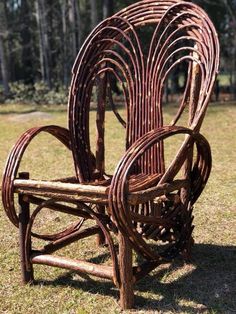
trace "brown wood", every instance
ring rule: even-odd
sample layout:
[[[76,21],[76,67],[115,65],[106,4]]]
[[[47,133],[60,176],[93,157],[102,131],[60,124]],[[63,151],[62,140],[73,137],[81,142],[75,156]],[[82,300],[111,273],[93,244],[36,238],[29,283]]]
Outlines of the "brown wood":
[[[19,227],[22,275],[24,283],[33,280],[32,263],[66,268],[113,280],[120,291],[120,302],[122,309],[132,308],[134,298],[133,285],[161,263],[167,263],[180,256],[188,259],[193,241],[193,207],[208,181],[212,165],[210,145],[200,132],[219,66],[219,44],[215,28],[205,12],[196,5],[188,1],[171,0],[163,1],[144,0],[136,2],[100,23],[87,38],[73,66],[68,109],[68,129],[53,125],[31,128],[21,135],[9,154],[3,175],[2,190],[2,202],[7,216],[15,226]],[[18,174],[24,154],[31,142],[42,132],[54,137],[72,153],[75,172],[73,177],[55,179],[51,181],[29,180],[27,176]],[[78,240],[97,234],[97,245],[106,243],[111,257],[111,266],[97,265],[84,261],[50,255],[58,250]],[[113,174],[108,174],[105,165],[105,113],[107,99],[118,121],[124,127],[125,137],[125,152],[117,165]],[[182,97],[175,115],[170,123],[164,120],[163,96],[169,76],[179,65],[186,66],[187,78]],[[37,234],[32,231],[36,217],[45,208],[78,217],[78,221],[55,234],[48,230],[46,234]],[[174,140],[179,134],[185,138],[168,165],[165,158],[166,141],[170,138]],[[90,116],[91,102],[96,113],[96,149],[93,153],[90,143]],[[123,95],[126,117],[121,117],[117,108],[116,99],[112,94],[112,84],[116,83]],[[142,43],[139,29],[155,25],[150,42]],[[46,242],[42,248],[38,248],[32,253],[31,243],[35,237]],[[132,251],[146,261],[142,264],[132,267]],[[189,111],[189,120],[185,125],[181,118],[185,109]],[[19,196],[20,210],[18,215],[15,203],[15,195]],[[84,222],[89,219],[94,227],[86,228]],[[97,100],[93,93],[96,82],[98,86]],[[161,243],[167,244],[158,249],[153,247],[154,240],[159,247]],[[118,250],[114,244],[113,238],[117,238]],[[29,205],[35,205],[30,214]],[[77,252],[70,252],[73,257]],[[93,102],[97,102],[96,109]]]
[[[106,97],[107,79],[106,75],[103,73],[97,80],[97,105],[96,126],[97,135],[96,146],[96,170],[98,173],[100,179],[102,179],[105,171],[105,137],[104,139],[105,131],[105,119],[106,101]],[[104,64],[104,68],[105,66],[107,64]]]
[[[61,192],[69,194],[77,194],[99,196],[97,197],[102,196],[107,194],[107,188],[102,186],[96,186],[85,184],[87,185],[79,184],[75,184],[58,182],[46,181],[29,180],[25,180],[15,179],[14,184],[15,188],[25,188],[29,189],[31,188],[37,190],[37,189],[41,190],[45,190],[49,192]]]
[[[113,270],[111,266],[98,265],[96,264],[77,259],[73,259],[61,257],[50,255],[39,254],[35,253],[37,254],[32,254],[31,258],[31,262],[34,264],[39,264],[68,269],[84,273],[88,273],[88,274],[102,278],[111,279],[113,279]]]
[[[24,201],[23,197],[20,193],[19,196],[19,236],[20,254],[21,268],[22,278],[22,282],[23,284],[32,283],[34,279],[33,272],[33,268],[31,264],[30,267],[27,267],[26,262],[25,242],[26,234],[26,230],[28,225],[30,213],[29,203]],[[29,177],[29,173],[23,172],[18,175],[23,179],[28,179]]]
[[[22,193],[29,195],[39,195],[47,197],[53,197],[60,200],[65,200],[87,202],[103,204],[108,204],[108,193],[109,189],[107,187],[99,186],[72,184],[63,183],[59,182],[29,180],[26,181],[18,179],[14,181],[15,192]],[[127,200],[130,205],[134,205],[147,202],[148,201],[166,193],[172,192],[188,185],[188,180],[177,180],[170,184],[168,183],[161,184],[155,187],[149,188],[135,192],[128,193]]]
[[[77,203],[77,207],[79,207],[81,208],[75,208],[57,203],[56,205],[54,204],[49,204],[48,203],[47,208],[60,212],[65,213],[67,213],[73,216],[76,216],[88,219],[91,219],[91,217],[88,213],[83,210],[82,211],[83,207],[82,205],[80,206]],[[23,200],[26,202],[36,205],[40,205],[41,203],[45,201],[45,199],[40,198],[33,196],[27,195],[23,195]]]
[[[44,248],[40,251],[45,254],[50,254],[58,250],[59,249],[71,244],[72,243],[81,239],[86,238],[93,235],[97,234],[100,232],[100,228],[97,226],[95,227],[87,228],[87,229],[80,231],[80,230],[73,232],[70,234],[63,237],[44,246]]]
[[[119,256],[120,278],[120,305],[123,310],[127,309],[131,309],[133,306],[134,301],[133,282],[133,278],[132,257],[132,249],[129,242],[127,238],[120,233],[119,236]]]
[[[30,195],[35,196],[33,195],[38,196],[50,198],[54,198],[58,200],[64,201],[77,202],[91,203],[96,204],[102,204],[106,205],[108,203],[108,199],[107,196],[102,196],[82,195],[70,194],[62,193],[50,192],[38,189],[28,188],[26,187],[22,188],[24,187],[20,188],[16,188],[15,191],[16,193]]]
[[[137,192],[130,193],[127,197],[127,200],[129,204],[134,205],[147,202],[148,201],[154,199],[159,196],[178,190],[183,187],[185,187],[189,184],[187,180],[176,180],[171,183],[167,183],[161,184],[155,187],[150,188]]]
[[[101,246],[105,244],[106,242],[105,236],[100,228],[99,227],[99,231],[96,238],[96,242],[97,246]],[[97,212],[101,214],[105,215],[105,206],[98,205],[97,208]]]

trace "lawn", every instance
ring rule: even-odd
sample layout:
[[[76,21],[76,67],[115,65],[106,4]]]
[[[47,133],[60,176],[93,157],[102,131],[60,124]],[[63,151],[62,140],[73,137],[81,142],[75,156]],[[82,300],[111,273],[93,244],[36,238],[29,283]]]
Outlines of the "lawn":
[[[212,146],[213,164],[212,174],[207,186],[195,207],[194,232],[195,243],[191,264],[184,264],[181,260],[159,267],[137,285],[135,292],[135,299],[136,309],[129,313],[232,313],[236,311],[236,190],[236,104],[210,105],[202,130]],[[17,231],[10,223],[1,208],[0,215],[0,263],[1,267],[0,280],[0,313],[119,313],[118,290],[108,281],[85,276],[59,269],[35,265],[35,274],[36,284],[32,286],[21,286]],[[41,108],[42,114],[34,113],[38,108],[17,105],[6,106],[0,105],[0,171],[2,172],[8,151],[22,131],[34,125],[54,124],[67,126],[66,108],[62,107]],[[48,135],[38,137],[30,147],[21,170],[29,170],[32,178],[41,178],[60,177],[73,174],[73,167],[71,155]],[[111,173],[123,152],[123,139],[124,131],[116,122],[112,112],[107,112],[106,127],[110,130],[106,137],[107,153],[107,160],[106,167]],[[98,257],[106,259],[106,248],[97,249],[94,244],[94,237],[63,249],[66,254],[95,261]],[[44,221],[43,229],[51,225],[56,230],[68,217],[47,211],[44,217],[40,217],[38,223]],[[172,106],[166,106],[165,121],[170,121],[176,108]],[[91,134],[95,133],[95,128],[91,126]],[[93,121],[96,113],[92,113]],[[174,141],[170,149],[174,149]],[[19,112],[25,113],[20,116]]]

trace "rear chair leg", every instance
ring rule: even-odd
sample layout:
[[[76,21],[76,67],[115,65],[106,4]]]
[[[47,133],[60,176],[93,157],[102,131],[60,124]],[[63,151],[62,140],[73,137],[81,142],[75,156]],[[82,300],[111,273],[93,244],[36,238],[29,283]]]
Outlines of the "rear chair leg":
[[[23,284],[32,283],[34,279],[33,278],[33,272],[32,263],[29,270],[28,268],[27,270],[26,259],[26,251],[25,242],[27,226],[29,222],[30,212],[30,208],[29,203],[24,201],[24,195],[19,194],[19,235],[20,255],[21,270],[22,276],[22,282]],[[29,178],[29,174],[27,173],[20,173],[19,176],[20,179],[27,179]]]
[[[96,242],[97,246],[100,246],[105,245],[106,242],[104,234],[100,228],[100,232],[97,234],[96,238]],[[105,214],[105,206],[99,205],[98,204],[97,209],[98,213]]]
[[[119,237],[119,258],[120,280],[120,305],[123,310],[127,309],[131,309],[133,306],[134,301],[133,282],[133,278],[132,257],[132,249],[129,242],[127,237],[123,236],[120,232]]]

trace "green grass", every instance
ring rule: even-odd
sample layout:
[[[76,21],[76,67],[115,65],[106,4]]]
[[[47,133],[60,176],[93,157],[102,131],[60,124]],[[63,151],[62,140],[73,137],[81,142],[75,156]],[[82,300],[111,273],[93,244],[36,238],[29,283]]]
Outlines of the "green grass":
[[[236,308],[236,233],[235,229],[236,217],[236,134],[235,130],[236,122],[236,105],[232,104],[210,105],[202,131],[211,144],[213,157],[213,167],[211,176],[207,186],[195,207],[194,234],[195,242],[192,263],[186,265],[181,261],[159,267],[137,285],[135,291],[135,299],[136,309],[129,313],[234,313]],[[118,290],[108,281],[84,276],[64,270],[35,265],[36,286],[21,286],[20,281],[20,267],[19,263],[17,230],[10,223],[1,209],[0,214],[0,263],[1,267],[0,278],[0,313],[120,313],[118,302]],[[32,143],[25,157],[21,170],[29,170],[32,178],[42,178],[58,177],[74,174],[71,154],[48,135],[42,135]],[[18,136],[29,127],[37,125],[52,124],[66,126],[67,120],[65,109],[61,107],[52,107],[43,109],[48,114],[44,117],[19,118],[18,112],[32,112],[32,107],[16,105],[14,106],[0,106],[0,155],[0,170],[2,171],[8,153]],[[123,139],[124,132],[116,122],[112,112],[107,112],[106,126],[109,130],[106,137],[106,143],[108,152],[106,164],[108,171],[112,171],[123,152]],[[93,237],[63,249],[62,253],[69,255],[92,260],[104,259],[105,263],[109,263],[105,248],[96,249]],[[46,210],[38,219],[37,224],[43,230],[51,225],[53,229],[60,229],[61,223],[69,219],[64,215],[60,215]],[[170,121],[176,109],[172,106],[166,106],[165,122]],[[172,142],[170,146],[170,154],[176,143]],[[91,125],[95,120],[95,115],[93,111]],[[91,126],[91,133],[94,134],[95,128]],[[92,146],[95,138],[92,134]]]

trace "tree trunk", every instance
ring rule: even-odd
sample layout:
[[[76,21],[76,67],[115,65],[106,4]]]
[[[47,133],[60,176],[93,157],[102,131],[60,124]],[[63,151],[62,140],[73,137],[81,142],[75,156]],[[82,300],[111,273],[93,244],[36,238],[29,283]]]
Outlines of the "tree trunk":
[[[68,33],[67,26],[67,13],[66,15],[67,9],[67,1],[65,0],[61,0],[60,3],[61,14],[62,24],[61,41],[62,67],[63,73],[62,80],[64,85],[67,86],[68,84],[68,56],[67,54],[68,50],[68,46],[67,31]]]
[[[39,5],[39,1],[37,0],[35,3],[36,13],[36,17],[38,28],[38,32],[39,48],[40,66],[40,71],[42,79],[45,83],[46,79],[46,76],[44,66],[43,48],[43,40],[41,24],[40,18],[41,18],[40,10]]]
[[[80,5],[80,1],[76,0],[78,1],[75,1],[75,9],[77,25],[77,36],[78,50],[80,49],[82,42],[82,31],[81,14]]]
[[[47,84],[47,86],[51,89],[52,85],[51,64],[51,53],[49,39],[48,35],[47,8],[45,4],[45,0],[37,0],[36,3],[36,13],[38,25],[39,33],[40,58],[41,68],[43,81]]]
[[[113,15],[114,13],[114,4],[113,0],[103,0],[103,19],[104,19]]]
[[[236,43],[236,31],[234,28],[234,38],[233,43],[232,47],[233,45],[232,51],[233,49],[233,56],[232,60],[233,66],[233,98],[235,101],[236,97],[236,45],[235,47]],[[236,22],[235,20],[234,27],[236,27]]]
[[[91,20],[91,28],[93,29],[97,26],[98,22],[98,14],[97,1],[95,0],[90,0],[90,4]]]
[[[229,15],[231,19],[230,23],[232,34],[232,42],[230,46],[231,51],[232,55],[232,59],[231,60],[232,64],[231,71],[231,80],[230,82],[231,86],[230,86],[232,97],[233,95],[233,99],[236,99],[236,85],[235,87],[236,81],[236,46],[235,48],[236,40],[236,19],[235,6],[235,2],[226,0],[223,1],[223,2]]]
[[[69,19],[72,31],[72,43],[73,59],[75,58],[79,50],[81,42],[80,21],[80,10],[78,1],[74,0],[69,0]]]
[[[20,14],[21,26],[21,33],[20,31],[22,50],[22,54],[21,58],[23,66],[21,72],[22,78],[25,84],[33,84],[34,82],[33,63],[32,42],[32,38],[31,34],[32,28],[30,9],[30,5],[28,0],[21,0],[21,10]]]
[[[8,96],[10,92],[8,79],[8,75],[7,64],[5,54],[4,47],[3,38],[0,34],[0,59],[1,71],[3,83],[4,96]]]
[[[9,85],[8,76],[9,78],[8,72],[7,61],[5,52],[4,41],[4,37],[8,36],[7,35],[6,23],[5,6],[3,2],[0,2],[0,59],[1,73],[3,84],[4,95],[6,96],[9,95],[10,89],[9,90]]]

